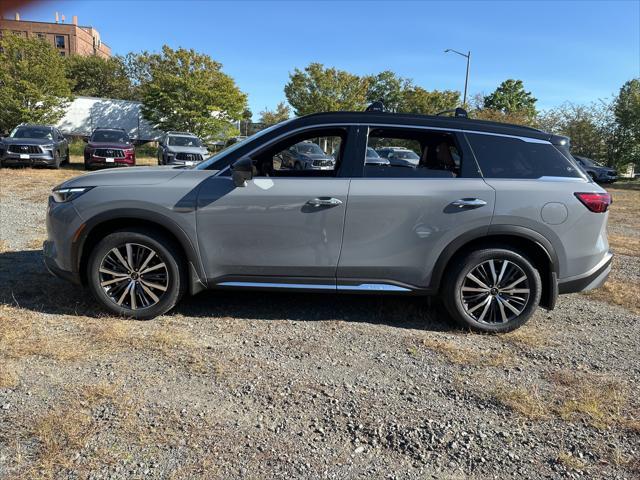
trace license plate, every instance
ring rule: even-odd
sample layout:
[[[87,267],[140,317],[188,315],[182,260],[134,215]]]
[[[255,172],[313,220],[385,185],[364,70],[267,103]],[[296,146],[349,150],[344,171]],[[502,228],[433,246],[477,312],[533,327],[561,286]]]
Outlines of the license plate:
[[[106,163],[113,163],[115,162],[114,158],[105,158]]]
[[[191,166],[194,165],[195,162],[191,161],[185,161],[185,165],[187,166]]]
[[[20,154],[20,159],[30,159],[30,156],[27,154]]]

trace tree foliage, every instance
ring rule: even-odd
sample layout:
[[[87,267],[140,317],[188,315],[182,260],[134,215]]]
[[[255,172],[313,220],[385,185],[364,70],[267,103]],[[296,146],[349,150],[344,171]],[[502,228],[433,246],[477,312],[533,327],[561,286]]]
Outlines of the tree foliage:
[[[370,82],[369,77],[362,77],[334,68],[325,68],[321,63],[311,63],[302,70],[296,69],[289,76],[289,81],[284,88],[285,95],[289,104],[294,108],[295,114],[299,116],[324,111],[356,111],[361,110],[366,106],[368,89]]]
[[[400,112],[433,115],[448,110],[454,109],[460,105],[460,92],[448,90],[441,91],[437,90],[428,91],[421,87],[413,86],[404,92],[403,99],[400,109]]]
[[[71,91],[65,75],[63,59],[51,45],[40,39],[30,39],[6,33],[0,41],[0,131],[8,131],[21,122],[46,123],[54,123],[63,116],[63,107],[71,98]]]
[[[143,102],[142,113],[157,128],[165,130],[175,129],[191,131],[204,138],[215,138],[229,136],[237,133],[231,122],[240,120],[246,105],[246,95],[239,90],[232,78],[222,72],[220,64],[207,55],[180,48],[175,50],[165,45],[160,54],[146,54],[139,58],[137,67],[142,81],[140,86]]]
[[[123,58],[118,56],[105,59],[95,55],[87,56],[73,55],[65,58],[66,75],[72,88],[73,93],[77,95],[118,99],[133,99],[132,85],[126,70]]]
[[[626,82],[621,88],[613,106],[613,111],[616,124],[618,128],[618,136],[620,143],[620,161],[622,164],[632,162],[640,167],[640,78],[636,78]]]
[[[261,123],[265,126],[269,126],[274,125],[288,119],[291,113],[290,108],[285,102],[279,102],[274,110],[270,110],[266,108],[262,111],[260,113],[259,123]]]
[[[509,79],[502,82],[494,92],[484,98],[484,108],[501,112],[505,114],[514,114],[525,117],[533,120],[537,114],[535,105],[538,100],[532,96],[531,92],[527,92],[524,88],[523,82],[520,80]]]
[[[367,103],[371,103],[375,101],[382,101],[387,111],[394,112],[401,112],[405,106],[405,96],[407,92],[412,86],[411,80],[397,76],[394,72],[386,70],[374,76],[369,77],[369,88],[367,94]]]

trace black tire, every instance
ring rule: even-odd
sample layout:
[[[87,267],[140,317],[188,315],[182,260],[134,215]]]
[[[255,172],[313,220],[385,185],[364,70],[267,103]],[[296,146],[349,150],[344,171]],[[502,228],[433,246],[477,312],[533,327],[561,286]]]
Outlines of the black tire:
[[[55,150],[54,149],[53,157],[54,161],[51,167],[51,168],[55,169],[59,169],[62,162],[62,160],[59,155],[59,153]]]
[[[141,320],[152,319],[167,312],[173,308],[182,297],[186,289],[186,277],[184,260],[177,245],[163,234],[150,229],[140,228],[129,228],[109,234],[99,242],[91,252],[87,266],[87,277],[90,290],[99,303],[110,311],[118,315]],[[150,275],[157,275],[159,270],[167,275],[164,292],[154,288],[153,292],[159,301],[147,306],[132,308],[131,294],[122,295],[127,298],[119,306],[116,299],[109,296],[119,297],[127,284],[117,281],[109,294],[100,283],[117,278],[116,276],[106,277],[99,271],[104,262],[109,262],[108,255],[112,255],[113,249],[117,248],[126,250],[125,244],[131,244],[144,249],[151,250],[155,253],[154,261],[165,265],[160,269],[155,268],[155,273]],[[148,286],[154,284],[142,282],[144,275],[139,273],[140,283],[134,282],[136,303],[144,304],[142,295],[153,301],[143,290],[142,283]],[[141,260],[147,256],[138,254],[138,264],[145,263]],[[129,276],[123,282],[134,283]],[[163,283],[153,279],[146,278],[150,282]],[[126,261],[130,260],[124,255]]]
[[[461,325],[476,331],[491,333],[502,333],[514,330],[525,324],[537,308],[541,297],[542,287],[540,274],[529,259],[524,255],[514,250],[496,247],[477,250],[468,254],[449,267],[445,275],[441,292],[444,306],[452,318]],[[492,275],[490,266],[493,265],[496,277],[500,278],[500,272],[505,264],[504,278],[499,282],[488,283]],[[462,288],[469,290],[476,286],[484,292],[467,292],[464,301]],[[484,282],[488,290],[468,277],[469,273]],[[508,290],[514,279],[522,278],[522,273],[527,278]],[[487,277],[480,278],[473,273],[487,272]],[[529,290],[529,294],[521,293],[513,293],[515,290]],[[512,268],[515,275],[507,277]],[[522,310],[517,314],[509,309]]]

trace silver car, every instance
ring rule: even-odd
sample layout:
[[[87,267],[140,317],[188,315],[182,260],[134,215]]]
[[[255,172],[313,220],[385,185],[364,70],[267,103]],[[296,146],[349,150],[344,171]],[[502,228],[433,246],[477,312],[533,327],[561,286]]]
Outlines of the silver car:
[[[191,166],[201,161],[208,156],[208,151],[200,139],[196,136],[188,132],[178,132],[170,131],[160,138],[158,144],[158,165],[182,165]]]
[[[440,296],[449,314],[464,327],[487,332],[505,332],[523,325],[538,306],[553,310],[558,294],[599,288],[609,274],[612,259],[605,232],[611,196],[583,173],[569,153],[569,139],[528,128],[469,119],[371,112],[335,112],[295,118],[263,130],[193,167],[139,167],[91,173],[69,180],[53,190],[47,214],[48,238],[44,245],[45,264],[56,275],[87,286],[101,305],[112,313],[145,320],[170,311],[185,293],[194,294],[205,289],[271,290]],[[334,168],[325,170],[284,169],[274,159],[284,151],[305,140],[333,146],[338,152]],[[371,165],[366,162],[367,147],[411,142],[419,159],[415,165]]]

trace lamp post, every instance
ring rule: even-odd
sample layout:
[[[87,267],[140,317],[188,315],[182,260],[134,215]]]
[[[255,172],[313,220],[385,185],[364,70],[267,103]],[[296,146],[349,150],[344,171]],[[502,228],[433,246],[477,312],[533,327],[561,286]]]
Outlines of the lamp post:
[[[467,59],[466,74],[463,99],[463,104],[466,108],[467,89],[468,85],[469,75],[470,61],[471,53],[469,50],[467,54],[465,54],[460,52],[453,49],[446,49],[444,52],[446,53],[451,52],[455,53],[466,58]]]

